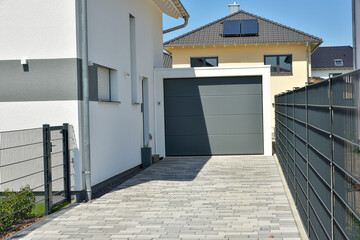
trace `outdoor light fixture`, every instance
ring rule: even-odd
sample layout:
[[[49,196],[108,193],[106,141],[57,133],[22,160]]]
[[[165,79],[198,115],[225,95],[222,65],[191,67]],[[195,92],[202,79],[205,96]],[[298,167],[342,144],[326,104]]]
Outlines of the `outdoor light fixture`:
[[[20,60],[21,64],[23,67],[23,71],[25,72],[29,72],[29,67],[27,59],[24,58]]]

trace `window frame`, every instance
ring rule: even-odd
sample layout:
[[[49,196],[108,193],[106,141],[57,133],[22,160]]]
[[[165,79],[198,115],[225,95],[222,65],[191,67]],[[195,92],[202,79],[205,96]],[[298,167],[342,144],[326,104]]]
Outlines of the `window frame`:
[[[344,65],[343,59],[334,59],[334,65],[337,67],[343,67]],[[337,64],[337,62],[340,62],[340,64]]]
[[[97,87],[96,85],[97,93],[96,98],[99,103],[122,103],[118,100],[118,96],[117,89],[118,85],[116,73],[117,71],[111,68],[104,66],[105,65],[94,64],[94,65],[96,68],[96,81]],[[107,81],[108,81],[109,88],[108,89],[107,88],[108,92],[109,99],[106,99],[100,98],[99,93],[99,68],[103,68],[103,69],[108,71],[108,75],[109,77]]]
[[[269,57],[276,57],[276,59],[277,65],[276,63],[277,72],[271,72],[271,75],[278,76],[286,76],[293,75],[293,60],[292,54],[275,54],[271,55],[264,55],[264,65],[266,65],[266,58]],[[282,73],[280,71],[280,57],[287,57],[290,56],[291,58],[291,68],[290,72],[286,72]]]
[[[219,57],[217,56],[210,56],[206,57],[190,57],[190,67],[192,68],[196,68],[191,65],[192,59],[202,59],[205,64],[206,61],[204,60],[208,59],[216,59],[217,63],[217,65],[215,66],[195,66],[198,67],[218,67],[219,65]]]

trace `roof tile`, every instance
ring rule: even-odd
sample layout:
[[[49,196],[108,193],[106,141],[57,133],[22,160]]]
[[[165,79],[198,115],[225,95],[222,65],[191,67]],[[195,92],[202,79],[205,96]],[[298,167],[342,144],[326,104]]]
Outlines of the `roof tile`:
[[[321,43],[322,39],[278,23],[272,21],[241,10],[240,11],[222,18],[175,38],[164,43],[165,47],[174,46],[196,46],[207,45],[205,46],[214,45],[230,45],[255,44],[278,43],[293,43],[306,42]],[[259,23],[259,36],[223,37],[222,35],[223,25],[223,21],[228,20],[241,20],[244,19],[258,19]]]

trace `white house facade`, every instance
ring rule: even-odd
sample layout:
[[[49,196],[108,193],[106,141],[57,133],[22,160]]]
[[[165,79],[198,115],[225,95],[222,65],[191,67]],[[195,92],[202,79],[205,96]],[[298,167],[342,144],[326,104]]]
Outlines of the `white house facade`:
[[[89,85],[91,184],[93,186],[141,164],[140,150],[143,146],[149,133],[153,133],[155,128],[154,113],[153,70],[163,66],[163,52],[162,47],[163,37],[162,12],[178,19],[186,11],[178,0],[110,0],[106,1],[87,0],[87,14],[89,73]],[[81,154],[81,106],[82,102],[81,69],[81,51],[80,0],[36,0],[32,1],[22,0],[5,0],[0,2],[0,110],[0,132],[20,129],[39,128],[42,124],[59,125],[66,122],[73,126],[76,141],[75,152],[75,191],[82,191],[84,187],[84,164]],[[147,116],[143,117],[141,104],[147,102]],[[154,147],[154,142],[150,141],[149,146]]]

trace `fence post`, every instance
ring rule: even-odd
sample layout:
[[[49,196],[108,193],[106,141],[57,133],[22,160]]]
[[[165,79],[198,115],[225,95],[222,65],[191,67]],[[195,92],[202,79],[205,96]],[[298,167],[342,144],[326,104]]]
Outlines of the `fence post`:
[[[307,226],[308,232],[307,234],[309,238],[310,236],[310,199],[309,194],[310,196],[310,190],[309,170],[309,136],[308,117],[308,103],[309,105],[308,96],[308,86],[305,86],[305,113],[306,117],[305,121],[306,137],[306,156],[307,174],[306,178],[307,182],[307,190],[306,188],[307,194],[307,218]]]
[[[43,146],[44,166],[44,194],[45,204],[45,214],[48,215],[51,213],[52,205],[52,186],[51,165],[51,147],[52,149],[51,138],[50,125],[44,123],[43,128]]]
[[[330,119],[329,117],[330,123],[330,136],[329,136],[331,140],[331,186],[331,239],[333,240],[334,238],[334,208],[335,204],[334,185],[334,159],[334,147],[333,128],[333,109],[332,104],[333,106],[332,95],[332,83],[331,78],[327,81],[329,81],[329,95],[328,93],[329,99],[329,111]]]
[[[64,194],[66,201],[71,202],[71,194],[70,175],[70,155],[68,137],[69,139],[69,132],[68,134],[69,128],[69,124],[65,123],[66,124],[63,124],[62,136],[63,152],[64,170],[63,168],[64,180]]]

